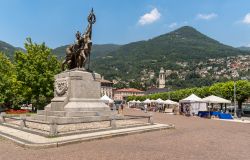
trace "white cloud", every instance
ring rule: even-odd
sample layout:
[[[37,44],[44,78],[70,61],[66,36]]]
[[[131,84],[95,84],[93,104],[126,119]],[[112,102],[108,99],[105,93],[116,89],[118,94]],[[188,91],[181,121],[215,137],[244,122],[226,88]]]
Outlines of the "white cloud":
[[[141,25],[145,25],[150,24],[160,19],[161,15],[159,11],[158,12],[157,8],[154,8],[154,9],[149,12],[151,13],[147,13],[140,17],[139,21],[137,22]]]
[[[214,13],[209,13],[211,14],[198,14],[196,17],[198,18],[196,19],[209,20],[217,17],[218,15]]]
[[[178,25],[176,24],[178,23],[174,22],[172,23],[168,26],[168,27],[172,29],[173,28],[174,28]]]
[[[247,13],[242,21],[242,23],[249,24],[250,24],[250,13]]]
[[[245,45],[245,47],[250,47],[250,44],[246,44],[248,45]]]

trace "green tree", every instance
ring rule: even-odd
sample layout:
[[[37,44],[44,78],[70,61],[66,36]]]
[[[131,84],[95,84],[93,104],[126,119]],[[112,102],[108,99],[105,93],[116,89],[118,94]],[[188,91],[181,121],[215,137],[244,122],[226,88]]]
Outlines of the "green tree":
[[[12,96],[13,96],[11,91],[12,85],[12,80],[14,73],[14,66],[6,55],[0,52],[0,101],[1,103],[8,102],[10,101]]]
[[[214,95],[222,97],[234,101],[234,82],[232,81],[227,81],[229,82],[221,83],[216,83],[209,87],[194,88],[190,88],[173,91],[170,92],[160,93],[138,97],[134,96],[128,97],[129,100],[138,99],[146,99],[144,98],[156,99],[160,98],[163,99],[167,99],[169,93],[172,100],[178,101],[188,96],[193,93],[201,97],[202,98],[210,95]],[[242,104],[246,99],[250,97],[250,82],[246,80],[241,80],[236,82],[236,99],[238,102],[239,109],[243,108],[242,107]]]
[[[127,85],[126,84],[122,82],[119,82],[113,85],[113,87],[117,89],[127,88]]]
[[[22,86],[22,95],[26,101],[32,102],[33,106],[37,109],[43,109],[44,105],[49,102],[53,95],[53,91],[54,75],[60,71],[60,64],[56,58],[51,52],[51,49],[46,46],[45,43],[39,44],[33,43],[31,39],[27,38],[25,45],[26,53],[20,51],[16,52],[15,57],[15,61],[17,77],[17,80],[21,82]]]
[[[140,90],[144,90],[145,89],[140,82],[136,81],[134,82],[129,82],[129,87],[131,88],[135,88]]]
[[[239,80],[241,81],[237,81],[236,84],[236,98],[238,102],[238,106],[240,110],[242,107],[242,103],[247,99],[250,97],[250,82],[245,80]]]

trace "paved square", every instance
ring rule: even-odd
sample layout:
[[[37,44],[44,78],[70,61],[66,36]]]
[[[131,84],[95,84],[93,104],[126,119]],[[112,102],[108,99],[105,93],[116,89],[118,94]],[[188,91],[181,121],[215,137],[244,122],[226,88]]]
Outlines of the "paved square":
[[[57,159],[66,160],[101,159],[117,159],[138,159],[145,160],[150,159],[187,160],[199,160],[203,159],[210,160],[226,160],[231,159],[238,160],[248,160],[250,156],[249,148],[250,144],[250,125],[242,123],[210,120],[193,117],[187,117],[170,115],[159,113],[154,113],[154,122],[165,123],[171,123],[175,125],[176,129],[158,131],[112,138],[87,142],[65,146],[57,148],[43,149],[35,150],[29,149],[25,149],[16,145],[9,141],[0,139],[0,160],[10,160],[17,159],[21,160],[36,159]],[[129,114],[144,114],[143,112],[135,110],[126,110],[125,112]]]

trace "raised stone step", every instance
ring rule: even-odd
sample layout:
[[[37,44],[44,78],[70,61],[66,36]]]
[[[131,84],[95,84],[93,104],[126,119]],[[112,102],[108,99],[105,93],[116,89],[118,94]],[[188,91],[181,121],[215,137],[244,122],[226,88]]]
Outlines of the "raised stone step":
[[[56,119],[59,117],[55,116],[50,116],[40,115],[36,115],[32,117],[33,120],[42,121],[52,122],[52,119]]]
[[[50,116],[41,115],[37,115],[31,118],[34,120],[41,121],[53,122],[52,121],[56,122],[60,124],[61,123],[71,123],[88,122],[93,122],[97,121],[110,120],[111,116],[108,115],[104,116],[93,116],[77,117],[66,117]]]
[[[66,112],[64,111],[47,111],[41,110],[37,112],[38,115],[42,115],[53,116],[57,116],[62,117],[66,115]]]
[[[96,116],[99,114],[97,112],[93,111],[77,111],[73,112],[66,112],[66,116],[69,117],[77,117],[92,116]]]
[[[83,117],[58,117],[57,120],[58,123],[72,123],[87,122],[92,122],[99,121],[110,120],[111,116],[87,116]]]
[[[65,111],[70,112],[74,112],[83,111],[87,112],[92,111],[96,112],[103,111],[111,111],[109,107],[74,107],[66,108],[65,106]]]
[[[98,116],[107,115],[111,115],[111,111],[74,111],[70,112],[66,112],[66,116],[69,117],[78,117],[93,116]]]

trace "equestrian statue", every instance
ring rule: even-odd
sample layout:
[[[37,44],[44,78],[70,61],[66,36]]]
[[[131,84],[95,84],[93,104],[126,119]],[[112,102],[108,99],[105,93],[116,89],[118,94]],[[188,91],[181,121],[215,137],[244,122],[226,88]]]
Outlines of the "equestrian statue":
[[[66,70],[65,69],[65,64],[67,68],[67,69],[84,68],[85,68],[87,61],[88,63],[88,68],[89,70],[90,56],[92,44],[92,39],[91,41],[92,35],[92,26],[96,21],[96,17],[92,7],[92,9],[87,19],[89,23],[88,24],[87,28],[84,34],[81,34],[78,30],[75,36],[76,38],[76,42],[66,48],[66,55],[65,59],[62,64],[62,71]]]

